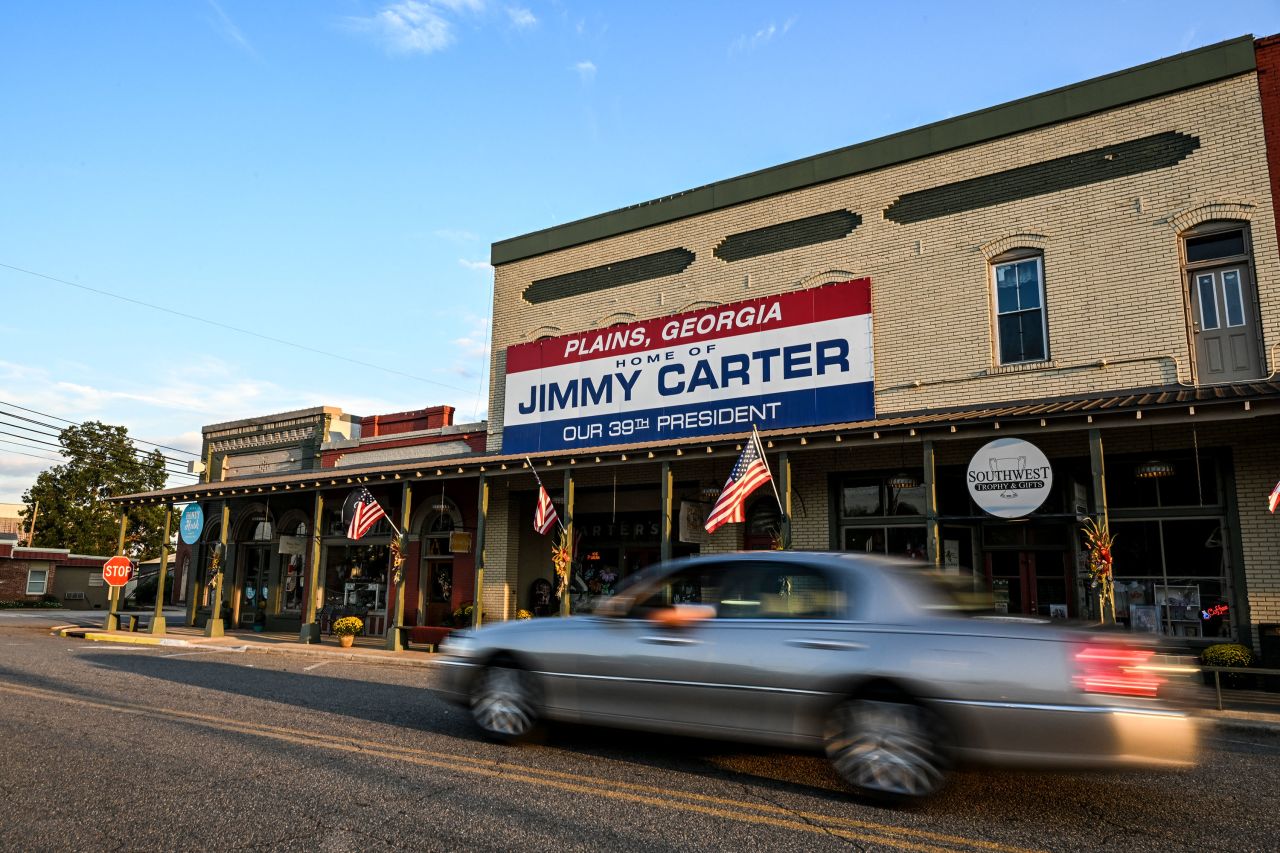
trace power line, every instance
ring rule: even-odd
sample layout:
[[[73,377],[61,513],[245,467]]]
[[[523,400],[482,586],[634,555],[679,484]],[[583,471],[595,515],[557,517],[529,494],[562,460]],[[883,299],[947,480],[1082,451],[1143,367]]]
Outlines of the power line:
[[[368,368],[465,393],[470,393],[467,389],[419,376],[395,369],[341,355],[302,344],[234,326],[204,317],[191,314],[107,291],[58,278],[47,274],[0,262],[0,267],[143,307],[271,342],[303,351],[347,362]]]
[[[56,420],[76,426],[80,426],[84,424],[54,415],[0,400],[0,404]],[[199,454],[186,450],[130,436],[129,440],[189,455],[199,459]],[[4,413],[11,417],[18,418],[22,420],[55,429],[60,429],[54,425],[45,423],[11,413]]]
[[[56,448],[64,457],[71,454],[67,451],[62,449],[62,445],[0,430],[0,435],[4,435],[19,439],[30,444],[18,444],[12,441],[6,442],[31,449],[44,449],[42,448],[33,448],[32,444]],[[121,457],[105,452],[109,449],[100,445],[89,447],[90,451],[118,461],[123,461]],[[163,467],[164,473],[195,476],[184,470],[169,468]],[[131,457],[130,461],[141,461]]]
[[[61,462],[62,460],[55,457],[34,454],[16,450],[9,450],[7,449],[3,452],[26,456],[33,458],[56,462]],[[19,445],[15,443],[0,439],[0,443],[11,444],[21,447],[26,445]]]
[[[56,438],[61,438],[61,432],[49,432],[5,421],[2,417],[19,417],[0,410],[0,426],[19,429],[41,435]],[[184,468],[188,461],[161,454],[162,458],[167,462]],[[131,448],[132,452],[146,458],[160,451],[149,451],[138,448]],[[33,419],[22,419],[35,424]]]

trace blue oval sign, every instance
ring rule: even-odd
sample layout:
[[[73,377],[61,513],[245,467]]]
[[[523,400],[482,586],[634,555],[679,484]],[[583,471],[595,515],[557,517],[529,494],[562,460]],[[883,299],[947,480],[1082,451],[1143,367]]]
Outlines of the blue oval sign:
[[[194,545],[200,538],[204,525],[204,515],[199,503],[191,503],[186,506],[181,514],[179,528],[181,540],[188,545]]]

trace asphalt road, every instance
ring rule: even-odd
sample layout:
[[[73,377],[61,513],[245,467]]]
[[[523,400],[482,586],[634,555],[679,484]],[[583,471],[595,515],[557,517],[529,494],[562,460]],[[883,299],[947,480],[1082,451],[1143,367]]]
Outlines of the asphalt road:
[[[1201,767],[1176,774],[959,774],[938,799],[900,811],[854,801],[819,756],[575,727],[557,729],[540,746],[506,747],[479,740],[464,711],[439,701],[428,689],[435,674],[430,669],[212,649],[126,646],[55,638],[33,628],[0,626],[0,849],[9,850],[617,850],[889,850],[1015,853],[1032,850],[1274,850],[1280,837],[1280,737],[1263,733],[1211,732]]]

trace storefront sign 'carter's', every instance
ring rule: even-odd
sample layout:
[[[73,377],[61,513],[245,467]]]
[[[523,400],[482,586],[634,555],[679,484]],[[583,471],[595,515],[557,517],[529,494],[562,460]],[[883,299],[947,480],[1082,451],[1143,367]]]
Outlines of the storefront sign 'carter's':
[[[706,309],[621,326],[512,346],[507,351],[503,453],[520,453],[747,431],[753,424],[762,430],[862,420],[874,418],[872,335],[869,280],[861,279]]]

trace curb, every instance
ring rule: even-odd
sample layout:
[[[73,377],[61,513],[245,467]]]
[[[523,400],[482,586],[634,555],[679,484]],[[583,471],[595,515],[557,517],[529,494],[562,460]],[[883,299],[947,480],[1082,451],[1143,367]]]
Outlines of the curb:
[[[1267,733],[1280,734],[1280,720],[1274,715],[1267,715],[1263,718],[1260,714],[1258,717],[1222,717],[1214,716],[1206,718],[1212,723],[1214,728],[1220,731],[1233,731],[1253,733]]]
[[[74,637],[90,641],[153,646],[178,646],[182,647],[196,645],[186,640],[158,636],[142,635],[121,635],[92,631],[74,627],[57,631],[58,635],[65,638]]]
[[[247,652],[318,658],[326,658],[338,661],[345,661],[376,665],[403,666],[423,668],[433,667],[435,663],[434,658],[404,658],[375,656],[367,653],[337,651],[300,645],[294,647],[282,646],[260,645],[249,643],[244,647]]]
[[[366,652],[348,652],[313,646],[296,646],[243,643],[233,645],[207,640],[188,640],[134,633],[113,634],[77,626],[65,626],[51,630],[51,634],[66,638],[77,638],[95,642],[105,642],[144,646],[188,647],[221,650],[319,658],[376,665],[403,666],[425,668],[435,666],[434,657],[426,657],[429,653],[421,653],[424,657],[404,658],[383,656]]]

